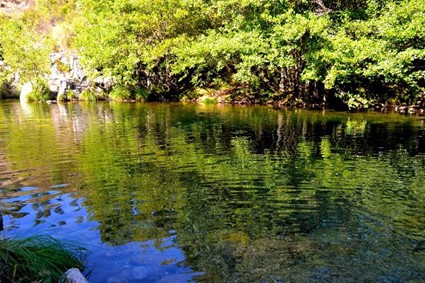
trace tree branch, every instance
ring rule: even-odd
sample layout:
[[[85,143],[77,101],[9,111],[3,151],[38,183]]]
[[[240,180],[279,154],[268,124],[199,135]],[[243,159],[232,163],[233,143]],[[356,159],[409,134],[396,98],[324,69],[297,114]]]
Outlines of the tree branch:
[[[322,0],[313,0],[313,1],[318,7],[315,12],[316,15],[320,16],[324,14],[326,14],[332,11],[333,10],[325,6]]]

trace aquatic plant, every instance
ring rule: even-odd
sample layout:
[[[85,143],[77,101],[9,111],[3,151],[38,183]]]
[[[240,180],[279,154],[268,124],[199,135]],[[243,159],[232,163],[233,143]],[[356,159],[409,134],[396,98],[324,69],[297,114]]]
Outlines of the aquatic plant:
[[[44,235],[37,235],[21,239],[15,238],[6,238],[0,239],[0,282],[56,282],[60,280],[66,270],[74,267],[83,270],[85,266],[85,260],[87,253],[86,249],[76,244],[57,240],[50,236]]]

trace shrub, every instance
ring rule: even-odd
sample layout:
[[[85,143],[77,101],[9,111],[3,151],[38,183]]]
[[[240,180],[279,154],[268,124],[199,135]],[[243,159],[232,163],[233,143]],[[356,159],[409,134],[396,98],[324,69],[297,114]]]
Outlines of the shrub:
[[[142,87],[143,88],[140,88],[134,91],[134,98],[138,101],[145,101],[147,98],[149,94],[149,92],[146,88]]]

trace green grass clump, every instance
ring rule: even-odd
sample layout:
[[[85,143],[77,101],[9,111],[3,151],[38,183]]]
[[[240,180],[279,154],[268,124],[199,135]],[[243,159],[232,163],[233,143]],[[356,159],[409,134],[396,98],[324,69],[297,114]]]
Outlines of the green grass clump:
[[[72,101],[74,97],[74,94],[72,90],[68,90],[64,93],[58,93],[57,97],[57,101],[63,101],[61,102],[68,101]]]
[[[109,94],[109,98],[112,100],[117,101],[128,101],[132,100],[141,101],[145,101],[148,95],[149,94],[147,89],[145,88],[132,89],[121,86],[115,86]]]
[[[61,242],[49,236],[43,235],[38,235],[22,239],[0,239],[0,282],[57,282],[61,280],[65,271],[74,267],[83,270],[85,266],[84,261],[87,250],[75,244]]]
[[[58,93],[57,97],[57,101],[67,101],[67,97],[66,95],[62,93]]]
[[[97,101],[97,97],[95,93],[92,91],[88,90],[84,90],[80,93],[79,98],[79,100],[86,101]]]
[[[46,101],[49,99],[50,95],[50,91],[47,85],[47,82],[43,79],[35,79],[32,83],[31,81],[32,87],[32,91],[25,98],[25,102],[33,102]]]
[[[200,99],[200,102],[204,104],[217,104],[218,102],[217,98],[213,97],[204,97]]]
[[[123,101],[128,100],[132,98],[131,91],[127,88],[121,86],[117,86],[116,88],[115,86],[109,94],[109,98],[116,101]]]

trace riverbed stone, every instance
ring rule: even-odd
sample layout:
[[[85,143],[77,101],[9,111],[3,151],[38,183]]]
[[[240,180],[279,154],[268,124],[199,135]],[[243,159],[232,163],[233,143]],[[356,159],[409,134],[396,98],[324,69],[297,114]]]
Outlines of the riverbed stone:
[[[135,267],[132,271],[132,275],[131,273],[132,279],[138,280],[142,280],[146,278],[148,274],[148,272],[146,268],[142,266],[137,266],[139,267]]]
[[[73,268],[66,271],[65,276],[66,276],[65,281],[65,283],[88,283],[87,279],[85,278],[78,268]]]

